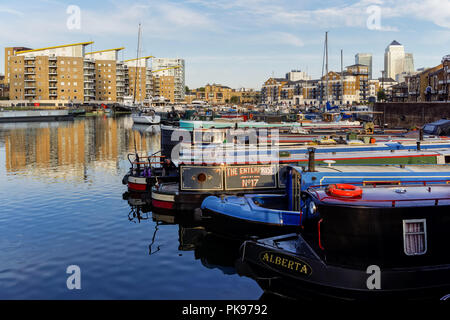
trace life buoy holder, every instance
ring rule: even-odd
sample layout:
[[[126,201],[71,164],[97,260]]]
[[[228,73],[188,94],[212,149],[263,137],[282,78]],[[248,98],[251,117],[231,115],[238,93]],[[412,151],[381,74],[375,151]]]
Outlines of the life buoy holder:
[[[329,186],[328,185],[327,191],[330,195],[339,197],[343,197],[352,198],[361,196],[363,192],[362,188],[359,187],[354,185],[348,184],[334,184]]]

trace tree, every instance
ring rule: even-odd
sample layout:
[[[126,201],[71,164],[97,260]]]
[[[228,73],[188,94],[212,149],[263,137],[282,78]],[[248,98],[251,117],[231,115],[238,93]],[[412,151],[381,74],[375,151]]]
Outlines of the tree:
[[[238,104],[240,102],[240,98],[237,96],[232,96],[230,99],[230,103],[233,104]]]
[[[189,94],[190,92],[190,90],[188,86],[185,86],[185,94]]]
[[[385,101],[386,99],[386,95],[384,89],[380,88],[380,89],[377,94],[377,100],[380,101]]]

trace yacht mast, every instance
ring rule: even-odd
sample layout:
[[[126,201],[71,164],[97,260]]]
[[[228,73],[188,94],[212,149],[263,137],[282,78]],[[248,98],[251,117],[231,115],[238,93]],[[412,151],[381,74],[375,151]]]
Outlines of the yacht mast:
[[[328,85],[328,49],[328,30],[325,34],[325,55],[326,63],[325,67],[326,81],[326,102],[328,103],[329,98]]]
[[[139,22],[138,32],[138,36],[137,53],[136,63],[135,72],[134,91],[133,100],[133,104],[135,104],[136,98],[136,94],[138,77],[138,73],[139,55],[140,44],[141,30],[141,25]],[[140,81],[140,76],[139,79]]]
[[[344,82],[343,65],[343,49],[341,49],[341,107],[344,103]]]

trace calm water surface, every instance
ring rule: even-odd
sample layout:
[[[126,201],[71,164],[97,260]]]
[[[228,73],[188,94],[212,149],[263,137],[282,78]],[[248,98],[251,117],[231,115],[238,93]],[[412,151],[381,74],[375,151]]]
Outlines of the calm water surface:
[[[130,166],[125,156],[136,148],[145,153],[159,151],[160,135],[134,127],[130,117],[93,117],[67,122],[0,124],[0,299],[259,299],[263,292],[253,280],[237,275],[227,254],[234,251],[227,241],[216,237],[195,226],[174,223],[173,217],[152,215],[148,208],[136,206],[140,199],[122,200],[126,187],[120,182]],[[66,286],[67,275],[66,268],[70,265],[78,265],[81,269],[81,290],[68,290]]]

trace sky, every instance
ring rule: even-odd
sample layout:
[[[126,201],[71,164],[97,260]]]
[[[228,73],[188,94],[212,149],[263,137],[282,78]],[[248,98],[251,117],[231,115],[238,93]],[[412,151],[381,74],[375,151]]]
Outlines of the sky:
[[[350,1],[328,0],[164,0],[130,1],[126,0],[86,1],[24,0],[20,1],[0,0],[0,42],[1,46],[21,46],[37,48],[88,41],[95,41],[86,50],[93,51],[121,47],[127,48],[120,53],[120,58],[127,59],[136,57],[138,23],[142,24],[142,44],[141,55],[185,59],[186,71],[186,85],[193,88],[215,83],[237,88],[241,87],[259,89],[270,76],[283,77],[291,70],[307,71],[313,78],[319,78],[322,73],[324,38],[328,30],[329,70],[340,71],[340,52],[342,48],[344,67],[354,63],[356,52],[373,53],[373,77],[380,77],[383,69],[385,48],[395,39],[403,45],[406,51],[414,54],[415,68],[431,67],[439,64],[443,56],[450,53],[450,0],[372,0]],[[4,49],[0,53],[0,73],[4,73]],[[72,10],[73,6],[79,9],[79,16]]]

